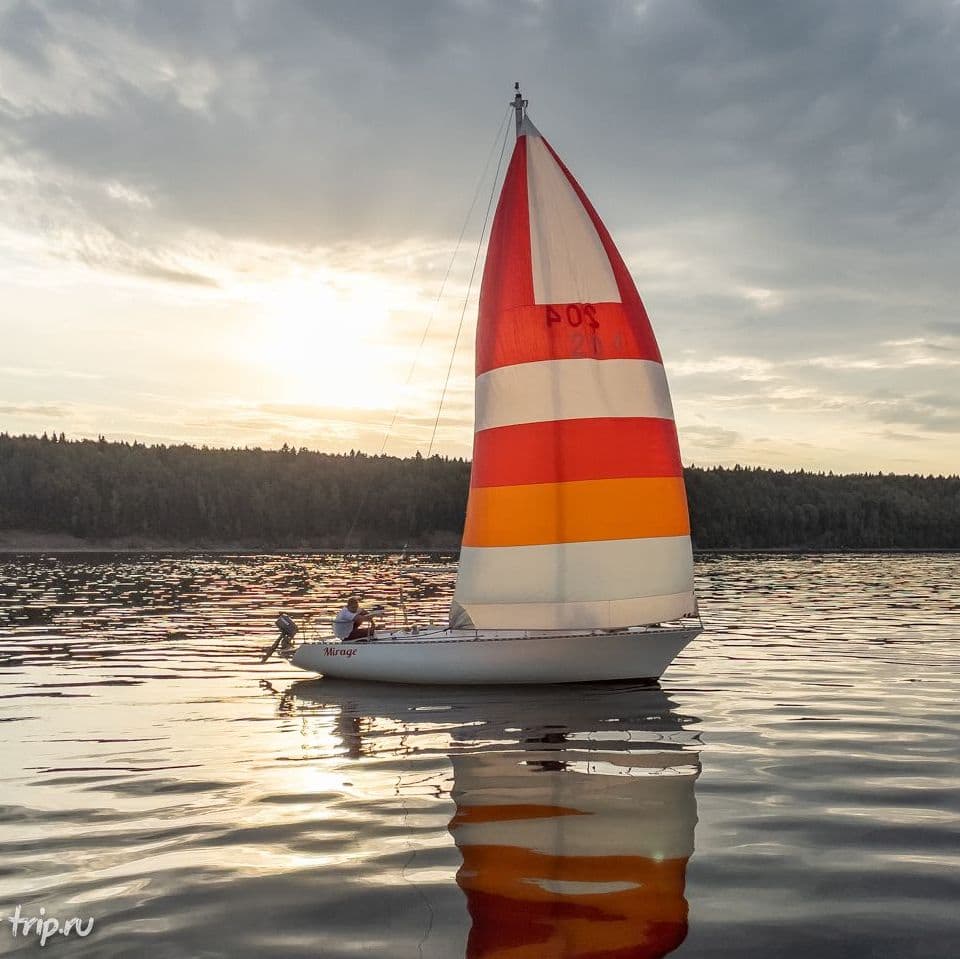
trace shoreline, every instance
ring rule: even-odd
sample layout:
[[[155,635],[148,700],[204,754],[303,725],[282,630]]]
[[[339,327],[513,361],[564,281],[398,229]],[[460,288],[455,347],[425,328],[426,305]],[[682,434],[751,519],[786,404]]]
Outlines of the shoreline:
[[[353,554],[388,555],[403,552],[434,555],[459,554],[460,543],[447,545],[359,546],[349,548],[320,545],[300,545],[292,547],[260,544],[217,543],[213,544],[168,542],[127,537],[101,541],[88,541],[62,534],[27,533],[20,531],[0,531],[0,556],[33,555],[133,554],[184,555],[349,555]],[[748,554],[819,555],[870,554],[954,554],[960,551],[946,547],[859,547],[855,548],[806,546],[778,547],[694,547],[694,555]]]

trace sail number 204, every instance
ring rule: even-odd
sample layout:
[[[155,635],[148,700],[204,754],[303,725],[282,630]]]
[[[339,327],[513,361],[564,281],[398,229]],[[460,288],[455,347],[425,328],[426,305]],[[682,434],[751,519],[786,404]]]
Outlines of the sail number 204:
[[[596,315],[596,307],[590,303],[571,303],[563,305],[549,305],[545,307],[546,323],[548,327],[555,325],[597,330],[601,327]]]
[[[571,358],[600,358],[605,354],[600,335],[600,322],[595,305],[591,303],[548,304],[545,308],[545,319],[547,327],[554,334],[551,338],[555,346],[562,354]],[[614,340],[622,339],[621,333],[617,333]],[[615,342],[614,349],[619,348]]]

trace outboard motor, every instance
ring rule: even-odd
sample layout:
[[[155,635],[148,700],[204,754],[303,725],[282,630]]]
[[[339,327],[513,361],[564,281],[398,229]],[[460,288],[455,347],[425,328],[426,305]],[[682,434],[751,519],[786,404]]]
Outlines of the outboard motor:
[[[276,621],[276,626],[280,632],[281,647],[285,649],[291,646],[294,638],[298,631],[298,627],[292,618],[287,613],[281,613]]]

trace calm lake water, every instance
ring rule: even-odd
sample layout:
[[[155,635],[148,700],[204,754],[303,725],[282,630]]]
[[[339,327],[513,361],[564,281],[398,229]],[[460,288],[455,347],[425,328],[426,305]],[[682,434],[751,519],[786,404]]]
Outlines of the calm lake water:
[[[955,957],[960,954],[960,774],[960,559],[953,556],[709,556],[696,562],[702,612],[708,627],[656,685],[447,690],[318,682],[280,660],[257,665],[280,609],[307,623],[329,616],[350,589],[392,604],[402,588],[414,622],[442,620],[456,575],[454,558],[74,555],[0,558],[0,844],[0,915],[94,918],[89,935],[53,936],[44,952],[74,956],[347,956],[527,959],[546,957]],[[0,953],[39,953],[39,939],[1,922]]]

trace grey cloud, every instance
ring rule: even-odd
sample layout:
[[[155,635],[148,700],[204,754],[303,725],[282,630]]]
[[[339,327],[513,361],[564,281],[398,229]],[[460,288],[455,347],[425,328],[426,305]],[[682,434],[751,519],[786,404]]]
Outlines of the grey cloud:
[[[25,0],[11,4],[5,12],[0,13],[0,48],[37,69],[45,69],[49,64],[45,48],[50,38],[50,28],[46,17],[41,9]]]
[[[178,266],[168,252],[161,250],[152,250],[148,247],[137,249],[133,236],[128,240],[95,231],[83,232],[82,223],[58,232],[57,254],[65,259],[76,260],[98,269],[170,283],[203,288],[218,288],[218,282],[207,275]]]
[[[166,268],[158,265],[145,265],[138,267],[134,267],[130,271],[148,278],[157,279],[167,282],[203,287],[215,288],[220,285],[213,279],[204,275],[187,271]]]
[[[938,211],[957,200],[950,159],[957,151],[955,70],[957,15],[941,4],[906,5],[887,1],[842,4],[726,3],[632,5],[437,3],[207,5],[135,3],[71,7],[162,55],[207,64],[217,79],[205,110],[191,110],[177,100],[174,88],[147,91],[137,77],[116,78],[105,116],[41,114],[12,125],[15,147],[92,175],[148,179],[168,216],[224,232],[300,243],[380,230],[394,234],[449,229],[448,204],[460,208],[512,79],[520,65],[547,82],[529,89],[536,115],[577,168],[590,168],[598,197],[614,222],[712,215],[735,207],[741,220],[749,210],[757,244],[781,233],[787,221],[810,240],[843,237],[901,248],[917,230],[936,229]],[[913,217],[907,236],[877,235],[876,226]],[[48,42],[72,43],[62,27],[47,30]],[[490,79],[477,77],[476,64],[486,65]],[[54,23],[66,7],[49,8]],[[39,42],[26,30],[23,44]]]
[[[880,438],[887,442],[916,444],[924,442],[926,437],[913,433],[888,429],[883,431],[879,434]]]
[[[742,443],[743,438],[740,433],[719,427],[701,426],[691,426],[681,424],[681,431],[684,444],[712,450],[726,451]]]
[[[58,418],[62,418],[70,415],[71,411],[63,406],[37,403],[23,403],[21,404],[0,404],[0,414],[13,415],[40,416]]]
[[[913,426],[923,431],[938,433],[960,433],[960,397],[953,395],[947,396],[927,393],[918,395],[876,399],[867,403],[867,415],[871,418],[894,426]]]
[[[933,321],[927,324],[927,327],[937,334],[956,340],[960,343],[960,321]]]

